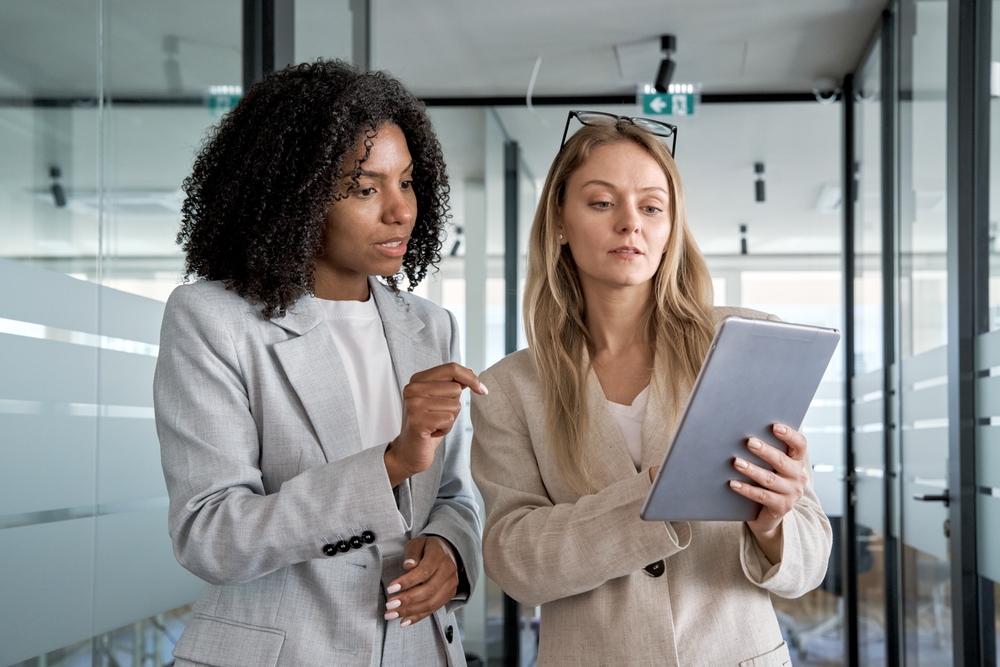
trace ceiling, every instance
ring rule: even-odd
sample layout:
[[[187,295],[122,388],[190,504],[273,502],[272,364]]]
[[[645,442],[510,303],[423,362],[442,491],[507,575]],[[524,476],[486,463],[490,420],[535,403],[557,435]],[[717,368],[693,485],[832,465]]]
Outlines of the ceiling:
[[[677,36],[675,81],[701,83],[705,92],[809,91],[817,79],[842,76],[856,65],[872,35],[886,0],[618,0],[576,0],[569,2],[454,0],[373,0],[372,65],[393,71],[421,96],[525,95],[537,58],[541,60],[533,93],[540,95],[627,93],[654,78],[659,59],[658,36],[667,32]],[[114,95],[201,94],[210,86],[240,83],[241,7],[239,0],[99,0],[8,2],[0,3],[0,95],[93,95],[98,87],[97,52],[103,43],[104,89]],[[350,13],[347,0],[296,0],[297,59],[350,56]],[[621,47],[622,61],[616,58],[616,44]]]

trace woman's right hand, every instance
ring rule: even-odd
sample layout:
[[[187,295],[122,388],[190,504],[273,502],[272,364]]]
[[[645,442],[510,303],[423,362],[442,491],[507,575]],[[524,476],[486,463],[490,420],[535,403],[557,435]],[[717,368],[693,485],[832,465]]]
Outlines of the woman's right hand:
[[[383,459],[393,488],[411,476],[427,469],[433,462],[436,449],[446,434],[450,432],[461,410],[460,394],[466,387],[482,395],[488,394],[487,389],[470,369],[455,363],[448,363],[415,374],[403,390],[403,406],[401,434],[389,444]]]

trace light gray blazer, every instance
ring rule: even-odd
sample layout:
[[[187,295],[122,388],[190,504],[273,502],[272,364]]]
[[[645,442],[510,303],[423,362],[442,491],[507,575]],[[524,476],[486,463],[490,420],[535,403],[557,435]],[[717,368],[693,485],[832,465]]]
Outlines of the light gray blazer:
[[[480,524],[459,420],[438,450],[433,466],[392,491],[383,462],[384,446],[362,449],[353,398],[344,367],[316,302],[304,297],[282,318],[265,320],[251,304],[216,281],[177,287],[166,305],[154,385],[154,401],[163,467],[170,498],[169,529],[176,557],[183,566],[207,582],[174,652],[178,665],[209,665],[219,667],[377,666],[384,631],[383,665],[465,665],[453,610],[462,603],[454,601],[414,626],[383,625],[385,584],[403,573],[400,556],[382,558],[379,544],[426,534],[442,535],[457,549],[472,587],[480,567]],[[416,373],[459,358],[457,324],[449,312],[408,293],[395,294],[373,278],[369,283],[381,317],[400,388]],[[371,531],[376,540],[343,553],[326,547]]]

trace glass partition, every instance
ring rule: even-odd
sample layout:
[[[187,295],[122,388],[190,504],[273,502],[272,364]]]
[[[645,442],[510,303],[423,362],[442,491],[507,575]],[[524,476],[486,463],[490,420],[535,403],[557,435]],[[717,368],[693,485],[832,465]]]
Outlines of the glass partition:
[[[952,665],[950,610],[950,560],[948,550],[947,506],[940,500],[947,488],[948,427],[947,304],[946,250],[947,246],[946,176],[946,119],[948,3],[934,1],[912,0],[900,4],[899,123],[899,156],[900,180],[898,268],[900,369],[897,376],[900,432],[900,505],[903,627],[906,665]]]
[[[985,616],[984,631],[993,633],[992,641],[985,641],[984,646],[994,645],[994,664],[1000,660],[1000,616],[995,612],[1000,605],[1000,383],[1000,312],[1000,241],[997,237],[1000,232],[1000,0],[992,2],[992,36],[990,108],[989,197],[990,242],[988,250],[989,262],[989,333],[979,335],[976,367],[980,376],[977,382],[976,484],[980,491],[977,497],[978,547],[978,568],[984,584],[981,589],[987,596],[992,589],[992,600],[981,606]]]
[[[886,665],[885,629],[886,602],[885,519],[884,393],[883,242],[882,143],[883,88],[881,80],[882,46],[879,40],[871,50],[855,80],[855,98],[847,103],[854,104],[856,199],[854,203],[855,233],[853,290],[854,294],[855,377],[850,380],[853,409],[852,435],[854,460],[857,578],[859,663],[866,666]]]
[[[67,2],[0,3],[0,192],[0,433],[0,565],[7,574],[0,581],[0,665],[164,665],[202,583],[175,561],[166,527],[167,502],[152,411],[152,382],[164,300],[180,279],[182,260],[174,241],[180,217],[181,183],[207,130],[219,119],[220,97],[230,101],[241,82],[241,3],[87,1]]]

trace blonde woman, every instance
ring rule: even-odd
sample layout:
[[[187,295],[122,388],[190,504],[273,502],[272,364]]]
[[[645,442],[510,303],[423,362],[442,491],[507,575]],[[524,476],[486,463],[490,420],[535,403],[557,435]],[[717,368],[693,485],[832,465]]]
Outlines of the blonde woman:
[[[787,454],[753,438],[746,446],[774,467],[774,474],[736,458],[731,490],[763,503],[758,519],[748,522],[643,522],[638,513],[720,318],[728,314],[767,318],[754,310],[713,308],[710,275],[688,228],[679,174],[669,145],[677,129],[651,120],[573,111],[566,124],[576,117],[584,126],[564,143],[548,174],[531,233],[524,313],[530,348],[507,357],[480,376],[490,395],[473,397],[472,470],[488,509],[483,541],[485,572],[525,606],[542,606],[538,665],[684,665],[771,667],[790,663],[769,596],[796,597],[818,586],[825,572],[831,541],[831,529],[814,492],[804,436],[785,425],[774,425],[774,434],[787,445]]]

